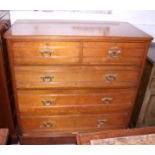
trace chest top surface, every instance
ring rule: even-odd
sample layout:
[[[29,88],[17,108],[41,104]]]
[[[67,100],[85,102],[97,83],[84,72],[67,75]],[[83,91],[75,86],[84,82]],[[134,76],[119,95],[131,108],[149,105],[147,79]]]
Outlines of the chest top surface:
[[[140,30],[130,24],[126,22],[76,22],[71,22],[44,20],[17,20],[7,32],[5,35],[5,38],[10,39],[27,37],[28,38],[43,38],[50,39],[48,38],[62,39],[68,37],[66,38],[73,39],[86,39],[84,38],[90,39],[94,38],[101,39],[105,39],[112,38],[116,39],[121,38],[135,39],[146,40],[151,40],[152,38],[151,36]]]

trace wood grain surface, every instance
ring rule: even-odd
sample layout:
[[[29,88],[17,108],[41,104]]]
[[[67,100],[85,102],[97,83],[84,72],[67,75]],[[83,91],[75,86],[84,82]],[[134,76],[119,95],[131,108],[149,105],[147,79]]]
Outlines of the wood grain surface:
[[[66,22],[60,21],[56,22],[48,20],[18,20],[12,27],[5,35],[6,38],[11,39],[19,38],[20,39],[28,39],[32,38],[45,39],[65,39],[63,40],[70,39],[77,39],[81,40],[90,38],[94,40],[96,39],[100,40],[101,39],[111,39],[109,40],[116,39],[121,39],[121,41],[124,37],[126,39],[133,40],[133,38],[140,40],[150,40],[151,38],[149,35],[140,30],[128,23],[124,22],[103,22],[99,23],[89,22]]]
[[[131,116],[143,69],[146,56],[152,37],[134,27],[128,23],[110,22],[96,23],[72,22],[55,22],[44,20],[24,20],[17,21],[5,35],[7,41],[10,65],[14,90],[20,139],[24,143],[33,143],[41,136],[45,138],[45,143],[50,141],[47,135],[53,137],[57,137],[61,143],[59,136],[66,137],[66,141],[73,140],[70,136],[82,132],[87,132],[100,131],[112,129],[125,128],[129,126]]]

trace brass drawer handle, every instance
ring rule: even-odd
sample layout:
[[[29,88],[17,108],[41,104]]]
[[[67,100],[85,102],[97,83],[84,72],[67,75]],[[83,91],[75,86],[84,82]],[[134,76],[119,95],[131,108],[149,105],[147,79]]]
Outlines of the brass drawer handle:
[[[101,102],[102,100],[105,104],[109,104],[112,103],[112,98],[101,98]]]
[[[109,57],[113,58],[114,57],[119,57],[121,53],[121,50],[114,49],[110,49],[108,52]]]
[[[106,74],[105,77],[107,81],[114,81],[116,79],[117,75],[115,74]]]
[[[47,51],[49,50],[43,50],[39,52],[41,53],[40,54],[45,57],[50,57],[53,53],[54,55],[54,51],[53,50]]]
[[[108,121],[104,119],[105,120],[97,120],[97,127],[100,127],[108,122]]]
[[[54,77],[55,76],[44,76],[40,77],[43,81],[44,82],[49,82],[53,81]]]
[[[44,127],[49,128],[53,126],[53,123],[51,122],[44,122],[42,123]]]
[[[41,101],[44,106],[49,106],[53,104],[54,102],[54,100],[43,100]]]

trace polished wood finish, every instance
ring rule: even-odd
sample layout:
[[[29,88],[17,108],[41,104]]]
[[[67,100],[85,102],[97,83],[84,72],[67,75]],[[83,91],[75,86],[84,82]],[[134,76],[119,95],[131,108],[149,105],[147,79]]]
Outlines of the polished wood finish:
[[[120,126],[127,126],[127,122],[129,118],[127,113],[123,114],[112,114],[114,115],[109,114],[105,115],[101,114],[89,115],[63,115],[59,116],[56,115],[48,117],[44,116],[45,117],[39,116],[35,117],[23,116],[24,117],[21,116],[22,127],[22,131],[25,132],[36,132],[41,131],[43,132],[50,131],[51,134],[62,133],[63,135],[63,133],[67,134],[72,133],[84,132],[88,130],[103,130],[103,129],[115,127]]]
[[[84,58],[83,59],[83,63],[99,63],[104,64],[102,63],[110,64],[114,63],[115,64],[136,64],[136,65],[141,63],[144,52],[145,51],[144,44],[140,43],[119,43],[115,42],[113,43],[95,42],[84,42],[83,45],[83,54]]]
[[[34,107],[41,106],[65,106],[84,105],[118,105],[122,104],[121,102],[123,99],[125,105],[127,104],[132,105],[133,99],[136,94],[136,90],[134,89],[109,89],[105,90],[101,89],[92,89],[94,90],[86,89],[75,90],[71,89],[72,90],[67,89],[59,90],[60,89],[57,89],[53,90],[19,90],[18,92],[19,106],[23,107],[31,107],[36,106]],[[45,101],[48,100],[52,102],[50,104],[46,104],[42,101]]]
[[[125,86],[131,87],[135,86],[137,82],[139,79],[139,73],[138,75],[139,70],[133,67],[112,67],[96,66],[90,67],[92,66],[80,67],[70,67],[66,68],[66,70],[62,67],[52,68],[52,66],[48,67],[22,67],[24,66],[20,67],[17,66],[15,72],[15,77],[18,82],[17,83],[17,88],[37,88],[68,87],[103,87],[107,88],[110,87],[114,88],[123,87],[127,87]]]
[[[124,100],[126,104],[132,104],[132,100],[136,92],[135,91],[137,90],[133,89],[92,89],[94,90],[89,89],[71,90],[67,89],[63,89],[59,90],[60,89],[55,89],[53,90],[20,90],[18,91],[19,105],[24,106],[43,106],[42,100],[54,100],[54,103],[51,105],[54,106],[72,105],[97,104],[122,104],[121,101]],[[108,101],[107,98],[111,98],[112,99]],[[70,101],[67,99],[71,98],[71,100]]]
[[[136,123],[137,126],[154,126],[155,124],[155,78],[155,57],[154,53],[155,51],[155,47],[154,43],[153,43],[148,53],[148,58],[146,63],[145,72],[148,72],[147,77],[145,77],[145,73],[143,78],[146,82],[145,83],[145,88],[143,89],[141,89],[140,93],[143,93],[143,98],[141,105],[141,107],[139,106],[140,111],[137,122]],[[137,100],[137,104],[139,104],[139,97]],[[143,81],[142,80],[141,85],[143,85]]]
[[[36,91],[26,90],[22,90],[18,91],[19,106],[19,110],[21,114],[26,115],[49,115],[57,114],[55,115],[61,114],[65,115],[70,114],[95,114],[102,113],[106,114],[107,113],[120,112],[124,111],[128,112],[128,110],[132,108],[133,98],[134,98],[136,94],[135,89],[127,90],[122,89],[116,90],[110,90],[109,88],[109,92],[106,90],[101,89],[91,90],[84,89],[82,90],[69,90],[65,89],[63,90],[40,90]],[[124,101],[123,105],[122,101]]]
[[[97,40],[120,40],[122,43],[122,39],[124,39],[130,41],[136,40],[143,41],[150,41],[150,39],[152,39],[149,35],[138,29],[126,22],[101,22],[95,23],[89,22],[83,21],[85,22],[78,22],[76,21],[72,22],[60,21],[40,20],[18,20],[6,34],[6,38],[11,39],[24,39],[24,41],[28,39],[38,39],[67,40]]]
[[[15,120],[14,122],[15,116],[15,110],[14,106],[12,89],[11,84],[11,80],[9,71],[8,54],[7,56],[6,42],[3,37],[3,34],[7,31],[10,26],[10,22],[9,13],[8,11],[0,11],[0,128],[8,128],[9,130],[9,138],[11,143],[16,143],[17,137],[16,133]]]
[[[37,43],[32,42],[28,43],[24,42],[20,43],[16,43],[12,46],[14,46],[14,60],[16,64],[34,64],[32,63],[39,64],[43,64],[62,63],[77,63],[79,62],[79,58],[78,57],[80,54],[81,47],[80,46],[80,42],[35,42]]]
[[[56,141],[56,137],[60,140],[60,136],[66,137],[62,140],[68,142],[69,138],[73,142],[77,133],[98,131],[123,128],[128,128],[139,84],[143,70],[145,59],[152,37],[137,29],[128,23],[110,22],[97,23],[59,22],[32,20],[18,21],[4,34],[7,42],[9,53],[10,66],[11,70],[14,90],[20,138],[21,144],[35,144],[37,139],[45,139],[44,143]],[[47,137],[51,137],[50,141]]]
[[[82,42],[84,43],[76,42],[42,42],[34,42],[36,43],[31,42],[29,43],[23,42],[21,43],[14,43],[13,48],[14,46],[14,60],[16,64],[51,64],[56,63],[60,64],[64,63],[77,64],[81,63],[84,64],[88,63],[91,64],[102,64],[106,63],[106,64],[110,63],[127,64],[140,64],[142,60],[145,49],[144,44],[142,43],[114,43],[92,42]]]
[[[121,137],[125,137],[129,136],[128,139],[131,136],[140,136],[144,135],[155,134],[155,127],[145,127],[147,128],[142,128],[126,129],[113,130],[98,132],[86,133],[78,134],[77,137],[77,144],[82,145],[89,145],[91,144],[91,140],[106,139],[108,140],[108,137],[110,141],[110,138]],[[149,144],[149,140],[148,143],[146,144]]]
[[[8,136],[9,134],[8,129],[3,128],[5,129],[0,128],[0,145],[4,145],[7,144]]]

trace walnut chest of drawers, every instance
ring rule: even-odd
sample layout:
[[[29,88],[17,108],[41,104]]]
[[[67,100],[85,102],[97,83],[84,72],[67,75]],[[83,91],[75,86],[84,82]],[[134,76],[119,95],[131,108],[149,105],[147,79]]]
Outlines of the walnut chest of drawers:
[[[128,23],[110,22],[99,23],[59,22],[32,20],[22,20],[16,22],[5,35],[7,43],[14,90],[20,139],[22,144],[31,144],[66,143],[70,143],[74,141],[77,133],[99,131],[112,129],[127,128],[129,125],[140,80],[143,69],[146,56],[152,37],[134,27]]]

